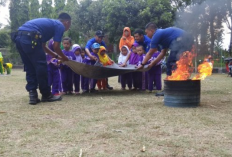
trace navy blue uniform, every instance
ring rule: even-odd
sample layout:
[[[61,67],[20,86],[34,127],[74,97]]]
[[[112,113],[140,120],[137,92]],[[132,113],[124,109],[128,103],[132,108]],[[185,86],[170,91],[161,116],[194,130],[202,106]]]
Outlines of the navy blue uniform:
[[[144,41],[143,42],[139,42],[135,41],[137,44],[138,42],[138,44],[143,46],[145,51],[146,51],[146,53],[149,51],[150,47],[151,40],[148,36],[144,35]]]
[[[91,46],[95,43],[97,43],[96,39],[95,38],[91,38],[93,39],[90,39],[87,43],[85,47],[86,48],[91,52],[92,52]],[[104,46],[106,49],[106,45],[104,41],[103,40],[100,44],[99,42],[100,46]]]
[[[169,28],[163,29],[157,29],[154,34],[151,40],[151,48],[155,48],[159,49],[160,44],[161,45],[163,49],[170,49],[170,54],[167,61],[167,75],[171,75],[173,68],[175,68],[176,61],[179,60],[179,55],[184,52],[186,51],[190,51],[192,47],[193,43],[193,38],[183,30],[178,28],[170,27]]]
[[[27,83],[26,87],[27,91],[34,90],[36,90],[39,85],[39,87],[40,93],[45,96],[49,95],[51,91],[50,87],[48,83],[48,75],[46,57],[45,53],[42,47],[42,43],[46,43],[49,39],[53,38],[53,40],[57,42],[61,42],[62,37],[65,30],[65,28],[63,24],[58,20],[43,18],[38,18],[27,22],[18,29],[18,34],[15,40],[16,44],[16,46],[19,52],[26,69],[26,77]]]

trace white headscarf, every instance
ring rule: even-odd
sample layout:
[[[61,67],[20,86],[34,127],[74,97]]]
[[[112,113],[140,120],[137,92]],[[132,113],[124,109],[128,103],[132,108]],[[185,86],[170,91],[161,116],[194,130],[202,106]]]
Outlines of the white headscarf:
[[[75,47],[79,47],[81,46],[77,44],[73,44],[72,49],[74,49]]]
[[[127,50],[127,54],[125,57],[122,53],[121,51],[118,59],[118,64],[123,64],[126,60],[126,59],[130,52],[129,48],[125,45],[124,46],[123,45],[121,49],[124,48],[128,49]],[[129,59],[127,62],[127,65],[129,65]]]

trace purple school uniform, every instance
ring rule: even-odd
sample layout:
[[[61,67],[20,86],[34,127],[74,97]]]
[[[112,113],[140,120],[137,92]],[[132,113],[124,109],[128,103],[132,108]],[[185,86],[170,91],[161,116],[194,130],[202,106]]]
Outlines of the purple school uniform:
[[[62,65],[61,71],[62,85],[63,89],[61,90],[64,92],[72,92],[73,90],[73,71],[66,65]],[[70,51],[62,50],[62,51],[64,54],[65,55],[71,60],[75,60],[76,59],[72,51]]]
[[[148,85],[147,86],[148,82],[147,76],[146,72],[138,72],[136,80],[138,83],[138,88],[142,90],[146,90]],[[139,66],[142,62],[146,55],[144,54],[140,56],[139,55],[139,60],[137,64],[135,65]]]
[[[161,73],[162,75],[161,62],[163,61],[161,61],[154,66],[147,72],[148,80],[148,90],[151,91],[153,90],[153,85],[155,81],[155,85],[157,90],[161,90],[162,88]],[[150,60],[145,64],[149,64],[154,60],[155,60],[160,53],[161,52],[156,52],[158,53],[154,53]]]
[[[75,92],[79,92],[80,90],[80,82],[81,76],[78,74],[74,73],[74,77],[73,81],[75,89]],[[79,48],[74,49],[72,50],[74,54],[75,57],[75,61],[81,63],[82,63],[82,59],[81,55],[75,55],[75,51]]]
[[[140,81],[141,83],[140,75],[141,77],[141,72],[133,72],[132,74],[131,72],[132,78],[132,83],[134,88],[139,89],[141,88],[141,85]],[[129,60],[129,64],[133,65],[137,65],[138,61],[139,63],[140,56],[136,53],[134,53],[131,49],[131,54]]]
[[[46,56],[46,58],[48,66],[48,82],[50,87],[51,85],[52,89],[52,94],[59,94],[61,81],[61,74],[59,69],[58,60],[56,59],[52,59],[52,55],[51,57],[48,53]],[[53,40],[50,40],[48,44],[48,48],[52,50],[53,52]]]
[[[85,77],[82,77],[83,81],[83,91],[89,91],[89,89],[95,89],[97,82],[97,81],[98,80]],[[97,62],[94,60],[92,60],[88,57],[90,56],[86,56],[83,61],[83,63],[90,65],[93,65]],[[96,56],[99,61],[99,59],[98,55],[92,52],[91,51],[91,55]]]
[[[136,53],[134,53],[131,49],[131,54],[129,60],[129,64],[135,65],[139,62],[140,56]]]

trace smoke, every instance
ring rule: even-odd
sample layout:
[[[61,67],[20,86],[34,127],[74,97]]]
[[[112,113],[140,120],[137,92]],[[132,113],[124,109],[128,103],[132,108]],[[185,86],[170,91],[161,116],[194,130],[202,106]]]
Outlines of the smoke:
[[[176,26],[185,30],[193,35],[196,43],[197,43],[199,50],[200,51],[207,54],[208,53],[212,53],[214,49],[216,41],[218,42],[222,42],[222,38],[224,30],[222,24],[225,17],[227,13],[226,10],[226,0],[220,0],[222,1],[214,0],[207,0],[200,3],[194,3],[189,6],[185,8],[181,8],[177,11],[175,20],[175,24]]]

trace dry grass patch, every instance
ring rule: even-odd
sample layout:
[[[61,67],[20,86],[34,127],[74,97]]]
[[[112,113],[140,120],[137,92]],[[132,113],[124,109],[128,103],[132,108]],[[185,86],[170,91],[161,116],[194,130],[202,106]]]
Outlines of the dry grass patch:
[[[73,96],[64,96],[62,101],[50,103],[41,103],[35,106],[28,105],[28,94],[25,90],[25,74],[20,70],[13,70],[12,76],[4,77],[0,77],[0,156],[14,157],[17,156],[39,156],[48,157],[52,156],[61,157],[75,157],[79,155],[80,149],[83,149],[83,157],[143,157],[166,156],[232,156],[232,113],[231,78],[224,75],[214,75],[202,81],[201,100],[201,105],[196,108],[171,108],[163,105],[163,97],[155,97],[154,93],[140,92],[120,91],[120,86],[117,82],[117,77],[110,78],[110,83],[116,90],[87,95]],[[140,152],[144,144],[146,152]]]

